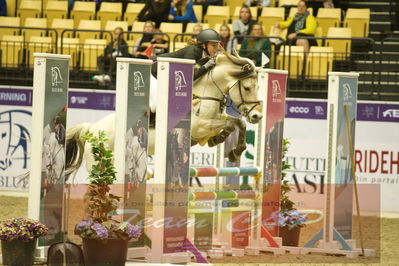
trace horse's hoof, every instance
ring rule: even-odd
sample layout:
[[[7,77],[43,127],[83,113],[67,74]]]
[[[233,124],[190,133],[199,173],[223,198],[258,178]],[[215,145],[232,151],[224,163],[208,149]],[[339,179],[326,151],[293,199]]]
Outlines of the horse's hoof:
[[[208,140],[208,145],[209,147],[213,147],[219,144],[215,142],[214,138],[212,138]]]

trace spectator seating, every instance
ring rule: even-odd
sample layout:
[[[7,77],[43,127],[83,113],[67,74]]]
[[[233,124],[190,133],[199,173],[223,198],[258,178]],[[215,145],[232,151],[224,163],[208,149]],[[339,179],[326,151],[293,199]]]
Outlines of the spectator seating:
[[[140,13],[145,4],[141,3],[128,3],[126,10],[124,14],[124,20],[127,21],[128,25],[132,25],[136,19],[138,14]]]
[[[97,57],[100,56],[104,55],[104,50],[108,42],[104,39],[86,39],[83,46],[83,52],[81,60],[82,64],[80,65],[82,66],[84,71],[97,71]]]
[[[211,4],[208,8],[206,16],[205,14],[204,22],[209,24],[212,29],[216,23],[228,23],[229,21],[229,7],[227,6],[213,6]]]
[[[27,55],[28,60],[27,64],[31,67],[33,67],[34,59],[33,54],[36,53],[53,53],[55,50],[53,46],[52,40],[51,37],[50,37],[31,36],[29,40],[29,44],[27,45],[27,49],[28,57]]]
[[[22,62],[23,56],[24,40],[23,36],[19,35],[3,35],[1,41],[0,49],[1,51],[1,67],[7,67],[9,68],[14,67],[18,67]]]
[[[132,31],[135,32],[143,32],[145,22],[143,22],[135,21],[132,26]],[[142,37],[142,34],[140,33],[132,33],[134,34],[130,34],[129,39],[134,41],[135,42]]]
[[[69,62],[69,67],[72,68],[76,66],[77,66],[80,48],[80,42],[79,38],[63,38],[61,43],[61,38],[59,38],[58,41],[57,45],[59,53],[71,55],[71,59]]]
[[[262,9],[262,11],[261,15],[258,19],[258,21],[262,24],[264,28],[264,32],[266,33],[270,32],[272,26],[276,25],[274,24],[276,23],[284,20],[284,16],[285,12],[284,8],[280,7],[266,7]]]
[[[245,5],[246,1],[247,0],[224,0],[224,4],[229,7],[229,13],[232,17],[235,14],[237,7],[241,8],[244,3]],[[254,16],[254,13],[251,14]],[[256,6],[255,9],[256,11]],[[251,11],[252,13],[252,10]]]
[[[337,60],[343,60],[347,59],[350,55],[351,47],[351,40],[328,40],[327,38],[326,42],[326,46],[328,46],[333,47],[334,53],[334,59]],[[327,34],[327,37],[332,38],[351,38],[352,36],[352,32],[351,28],[342,28],[330,27]]]
[[[234,11],[235,12],[231,13],[231,21],[238,19],[239,17],[241,6],[237,6]],[[257,7],[250,7],[251,12],[252,16],[252,19],[257,20]]]
[[[290,78],[297,78],[301,76],[302,75],[304,59],[304,47],[302,46],[281,46],[280,51],[277,57],[277,69],[289,70],[290,76]]]
[[[100,31],[101,29],[101,21],[97,20],[81,20],[78,28],[76,29],[83,30],[96,30]],[[100,37],[100,32],[79,32],[79,30],[76,34],[76,38],[77,37],[80,39],[81,43],[85,43],[85,40],[88,39],[99,39]]]
[[[28,17],[25,21],[24,27],[28,27],[43,28],[43,30],[31,29],[23,29],[22,32],[23,37],[24,35],[25,40],[30,40],[32,36],[36,36],[45,37],[46,35],[47,29],[46,31],[47,25],[47,19],[45,18],[35,18]]]
[[[105,28],[105,25],[108,20],[115,21],[120,21],[122,17],[122,4],[121,2],[117,3],[113,2],[102,2],[100,8],[100,9],[97,13],[97,20],[101,20],[101,29]]]
[[[42,6],[41,5],[41,1],[25,0],[23,0],[20,4],[20,5],[17,11],[17,16],[21,18],[21,25],[24,25],[25,23],[25,19],[29,17],[32,18],[39,18],[41,14],[41,10]]]
[[[68,29],[74,29],[74,23],[73,19],[66,19],[54,18],[52,22],[51,28],[53,28],[57,30],[58,35],[58,39],[60,39],[62,34],[63,30]],[[63,37],[65,38],[69,38],[73,36],[74,34],[72,31],[70,32],[65,32]],[[51,31],[49,31],[49,36],[53,38],[53,41],[55,41],[55,36],[53,36],[53,32]]]
[[[368,37],[369,30],[370,16],[370,9],[359,9],[349,8],[347,11],[346,16],[344,20],[344,27],[351,28],[352,30],[352,37]]]
[[[173,47],[173,51],[176,51],[185,47],[188,45],[187,42],[175,42]]]
[[[202,5],[193,5],[193,9],[196,17],[198,21],[199,22],[203,22],[203,9]]]
[[[297,6],[297,5],[299,1],[297,0],[280,0],[278,1],[278,5],[279,7],[286,6]]]
[[[47,17],[47,27],[51,27],[53,19],[56,18],[63,19],[67,19],[68,11],[68,2],[66,1],[48,1],[43,14],[46,19]]]
[[[319,80],[323,80],[327,79],[328,73],[330,71],[332,71],[333,61],[333,51],[334,53],[333,47],[320,47],[312,46],[307,57],[307,67],[306,71],[307,75],[307,78]]]
[[[316,20],[317,20],[318,24],[322,29],[322,35],[320,36],[324,37],[326,36],[329,28],[332,27],[340,27],[341,15],[341,9],[339,8],[319,8],[318,12]]]
[[[95,18],[96,6],[95,2],[91,2],[75,1],[73,10],[71,12],[71,18],[74,19],[74,28],[78,28],[79,25],[81,20],[94,20]]]
[[[183,31],[183,24],[181,23],[176,23],[162,22],[160,26],[160,30],[164,33],[168,34],[170,38],[170,42],[173,42],[174,38],[177,34],[181,34]]]
[[[20,21],[20,17],[10,17],[0,16],[0,26],[10,26],[19,27],[21,26]],[[19,35],[20,30],[15,28],[11,28],[9,29],[5,28],[1,28],[0,33],[0,39],[2,39],[2,36],[7,35]]]

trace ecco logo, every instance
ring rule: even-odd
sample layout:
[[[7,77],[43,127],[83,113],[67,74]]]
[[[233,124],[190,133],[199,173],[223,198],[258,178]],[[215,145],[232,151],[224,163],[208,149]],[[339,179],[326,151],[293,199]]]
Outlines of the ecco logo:
[[[71,99],[71,103],[74,104],[86,104],[87,100],[88,102],[88,97],[82,96],[72,96]]]
[[[307,107],[291,106],[289,109],[290,112],[293,113],[302,113],[306,114],[309,113],[309,108]]]

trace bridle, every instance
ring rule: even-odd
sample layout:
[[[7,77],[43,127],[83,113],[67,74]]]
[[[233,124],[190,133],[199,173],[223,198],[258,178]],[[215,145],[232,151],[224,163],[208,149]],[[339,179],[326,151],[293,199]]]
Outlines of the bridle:
[[[241,103],[237,104],[237,108],[232,109],[239,114],[244,116],[248,118],[249,113],[257,106],[260,105],[260,101],[246,101],[243,96],[241,82],[241,80],[247,78],[245,77],[237,80],[233,85],[229,87],[226,94],[224,93],[223,92],[215,81],[213,77],[213,68],[210,72],[211,79],[214,84],[222,96],[222,99],[221,99],[214,97],[202,97],[195,95],[193,95],[193,99],[206,100],[216,101],[220,103],[220,111],[222,112],[224,109],[224,107],[229,107],[233,106],[232,104],[232,100],[228,97],[227,96],[234,87],[238,84],[239,93]],[[239,110],[242,105],[248,105],[252,104],[252,107],[243,111]]]

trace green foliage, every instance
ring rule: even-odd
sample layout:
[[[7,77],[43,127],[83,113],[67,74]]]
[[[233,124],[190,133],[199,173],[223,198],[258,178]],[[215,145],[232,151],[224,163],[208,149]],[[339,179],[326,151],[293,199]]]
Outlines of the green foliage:
[[[105,222],[109,220],[117,208],[121,197],[109,193],[111,184],[116,180],[116,173],[114,165],[114,159],[112,150],[108,149],[106,146],[107,139],[104,131],[100,131],[96,137],[93,133],[87,131],[82,138],[91,144],[91,149],[94,159],[97,163],[93,165],[88,178],[90,183],[87,195],[88,197],[88,209],[93,220],[99,222]]]
[[[288,139],[283,139],[282,156],[282,175],[281,179],[282,183],[281,185],[280,204],[280,209],[289,211],[294,209],[294,202],[289,199],[288,194],[291,190],[291,188],[287,180],[284,180],[285,176],[286,178],[286,173],[283,171],[291,168],[291,166],[287,161],[286,154],[288,150],[288,147],[290,143]]]

